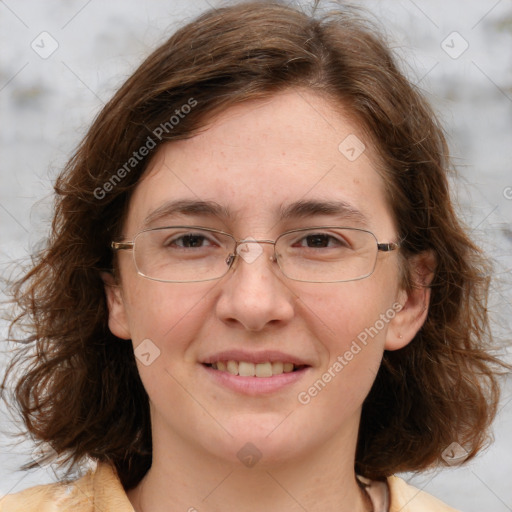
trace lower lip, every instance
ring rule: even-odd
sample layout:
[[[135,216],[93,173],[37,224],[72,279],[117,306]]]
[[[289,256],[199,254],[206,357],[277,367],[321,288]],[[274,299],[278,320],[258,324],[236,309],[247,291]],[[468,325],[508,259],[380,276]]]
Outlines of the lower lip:
[[[269,377],[243,377],[231,374],[229,372],[216,370],[210,367],[201,364],[202,367],[215,382],[232,390],[243,394],[257,396],[255,395],[269,394],[280,390],[297,382],[303,378],[308,371],[310,366],[293,372],[285,373]]]

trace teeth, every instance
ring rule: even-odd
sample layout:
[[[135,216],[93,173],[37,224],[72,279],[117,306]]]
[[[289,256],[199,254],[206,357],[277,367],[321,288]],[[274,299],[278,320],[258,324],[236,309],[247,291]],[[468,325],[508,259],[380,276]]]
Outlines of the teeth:
[[[272,365],[272,373],[275,375],[282,374],[284,365],[282,362],[273,362]]]
[[[237,362],[233,361],[228,361],[227,364],[227,371],[232,374],[234,375],[238,375],[239,368],[239,364]]]
[[[295,366],[291,363],[284,363],[283,368],[284,373],[288,373],[293,371],[293,366]]]
[[[267,363],[259,363],[255,365],[255,373],[256,377],[271,377],[273,374],[272,368],[272,364],[269,362],[265,362]]]
[[[241,362],[231,360],[229,361],[219,361],[211,365],[212,368],[220,371],[226,371],[233,375],[238,375],[244,377],[258,377],[262,378],[266,377],[270,377],[284,373],[289,373],[293,371],[295,367],[293,363],[274,362],[254,363],[242,361]]]
[[[255,375],[255,366],[253,363],[245,362],[239,362],[238,365],[238,374],[243,377],[251,377]]]

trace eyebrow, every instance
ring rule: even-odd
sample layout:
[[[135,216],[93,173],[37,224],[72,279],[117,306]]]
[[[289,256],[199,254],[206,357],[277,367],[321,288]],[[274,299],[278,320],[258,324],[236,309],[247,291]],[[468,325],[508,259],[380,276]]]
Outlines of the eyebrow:
[[[328,215],[335,216],[344,220],[346,219],[354,221],[364,226],[368,226],[369,223],[367,218],[361,211],[344,201],[299,200],[288,205],[280,207],[277,212],[279,221],[302,219],[313,216],[324,215]],[[166,202],[148,214],[143,223],[143,229],[148,228],[157,221],[173,215],[197,215],[220,218],[229,220],[235,217],[234,213],[228,208],[213,201],[209,201],[180,199]]]
[[[346,219],[354,221],[367,227],[369,222],[366,216],[359,210],[345,201],[328,201],[310,200],[304,201],[300,200],[280,209],[279,216],[281,220],[296,219],[300,219],[320,215],[328,215],[335,216],[344,220]]]
[[[143,225],[143,230],[149,227],[155,222],[163,218],[173,215],[198,215],[223,218],[232,218],[233,216],[230,210],[213,201],[189,200],[188,199],[168,201],[149,213],[144,220]]]

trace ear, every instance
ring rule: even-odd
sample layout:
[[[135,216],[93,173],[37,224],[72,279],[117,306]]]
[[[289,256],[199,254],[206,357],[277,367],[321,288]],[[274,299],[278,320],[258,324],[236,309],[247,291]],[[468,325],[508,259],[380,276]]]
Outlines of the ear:
[[[436,265],[435,257],[432,251],[426,251],[411,258],[408,263],[412,282],[410,286],[410,290],[400,289],[399,294],[398,301],[402,307],[389,324],[385,345],[385,350],[397,350],[402,348],[411,342],[424,323],[427,317],[431,291],[429,287],[433,279]]]
[[[104,283],[105,292],[107,300],[109,315],[109,320],[108,322],[110,330],[114,335],[122,339],[130,340],[131,338],[126,312],[125,305],[123,300],[121,287],[116,281],[113,275],[108,272],[102,272],[101,277]]]

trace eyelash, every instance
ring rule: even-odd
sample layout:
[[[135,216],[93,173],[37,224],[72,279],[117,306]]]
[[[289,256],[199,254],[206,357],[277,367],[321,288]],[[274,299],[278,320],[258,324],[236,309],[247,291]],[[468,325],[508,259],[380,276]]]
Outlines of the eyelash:
[[[317,233],[313,232],[301,237],[292,244],[295,246],[303,247],[312,249],[316,248],[305,245],[300,244],[305,241],[307,245],[308,239],[316,237],[322,237],[324,241],[327,240],[327,246],[322,248],[332,247],[329,243],[334,240],[337,246],[342,245],[348,246],[347,242],[342,239],[338,238],[331,234],[324,232],[319,232]],[[163,245],[168,247],[172,245],[175,245],[183,249],[191,248],[190,246],[186,247],[183,242],[186,238],[193,239],[195,238],[210,242],[210,245],[215,245],[214,240],[204,235],[191,232],[192,233],[186,233],[179,236],[174,236],[171,240],[165,241]],[[202,243],[200,248],[205,247]],[[181,239],[182,243],[178,243]]]

